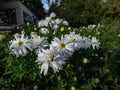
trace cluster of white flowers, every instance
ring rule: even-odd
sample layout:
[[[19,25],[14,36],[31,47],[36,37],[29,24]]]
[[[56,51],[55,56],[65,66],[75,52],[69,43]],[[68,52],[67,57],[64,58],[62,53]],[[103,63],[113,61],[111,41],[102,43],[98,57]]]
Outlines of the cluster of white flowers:
[[[62,65],[65,64],[65,60],[66,60],[73,55],[73,53],[77,50],[81,48],[86,49],[90,47],[92,44],[94,50],[96,46],[96,48],[98,48],[100,44],[100,42],[95,38],[97,37],[92,37],[92,39],[88,39],[90,38],[83,36],[85,37],[80,36],[79,34],[75,34],[75,32],[69,32],[71,33],[64,36],[60,36],[62,37],[60,39],[56,37],[52,40],[50,46],[49,44],[49,49],[44,50],[46,49],[44,49],[38,53],[38,57],[36,61],[37,63],[42,65],[41,68],[41,74],[43,71],[45,76],[46,75],[48,70],[48,67],[52,67],[52,68],[54,72],[55,73],[62,69]]]
[[[52,40],[50,44],[47,41],[44,37],[41,37],[36,34],[33,31],[31,34],[31,38],[29,39],[23,34],[15,34],[15,39],[11,40],[10,43],[10,49],[17,57],[21,55],[25,56],[28,52],[28,48],[30,50],[34,50],[38,56],[36,62],[41,65],[41,73],[45,73],[43,74],[46,75],[48,71],[48,68],[51,67],[55,73],[62,69],[62,65],[65,64],[65,60],[72,56],[75,51],[82,48],[85,49],[89,48],[92,44],[93,49],[98,48],[100,44],[100,42],[95,38],[97,37],[92,37],[92,39],[90,39],[87,37],[83,36],[83,37],[78,34],[77,34],[74,32],[70,32],[70,33],[63,36],[63,34],[60,39],[56,37]]]
[[[29,51],[28,50],[34,51],[38,56],[36,60],[34,61],[39,65],[41,65],[41,73],[45,74],[43,75],[47,75],[47,74],[49,67],[52,68],[53,72],[55,73],[62,69],[65,62],[69,57],[71,57],[76,50],[85,49],[92,47],[94,48],[92,49],[98,49],[100,44],[99,40],[96,39],[96,37],[92,37],[91,39],[85,36],[81,36],[80,34],[76,34],[74,29],[73,31],[66,33],[68,34],[63,35],[62,34],[60,38],[54,36],[54,37],[51,41],[50,39],[50,43],[43,37],[42,37],[36,33],[35,32],[31,32],[30,37],[25,36],[25,32],[24,34],[15,34],[14,37],[16,39],[11,40],[10,43],[10,48],[11,52],[17,56],[17,57],[23,55],[21,56],[25,56]],[[67,26],[68,24],[67,22],[62,20],[63,19],[57,19],[51,20],[56,16],[53,12],[49,17],[46,17],[46,19],[39,22],[39,27],[43,27],[41,28],[41,32],[44,34],[49,33],[48,28],[49,27],[53,29],[57,29],[57,25],[61,24],[61,23]]]
[[[96,24],[91,24],[87,26],[82,26],[81,29],[87,29],[85,30],[89,29],[92,30],[96,28],[101,28],[105,26],[103,24],[102,26],[99,22],[96,26]]]
[[[41,37],[39,36],[33,32],[31,34],[31,38],[28,39],[27,35],[26,37],[25,34],[20,34],[16,33],[14,36],[14,39],[10,41],[10,49],[12,52],[13,53],[17,56],[17,57],[23,55],[21,56],[25,56],[28,52],[28,50],[32,50],[30,51],[35,50],[35,51],[37,54],[39,50],[44,49],[48,46],[47,39],[46,41],[44,37]]]
[[[62,19],[56,18],[56,14],[55,13],[51,13],[49,16],[44,19],[43,19],[38,22],[38,26],[40,27],[40,32],[43,34],[48,34],[49,33],[49,29],[50,29],[54,30],[54,34],[55,32],[56,34],[57,30],[59,31],[60,26],[68,26],[68,22]]]

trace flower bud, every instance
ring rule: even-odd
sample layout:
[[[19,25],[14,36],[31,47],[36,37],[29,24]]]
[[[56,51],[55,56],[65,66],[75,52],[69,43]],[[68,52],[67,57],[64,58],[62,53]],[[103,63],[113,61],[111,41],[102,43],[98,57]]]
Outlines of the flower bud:
[[[29,21],[28,23],[27,21],[27,27],[31,26],[30,25]]]
[[[100,81],[99,78],[96,78],[95,81],[97,83],[101,82]]]
[[[101,32],[97,32],[98,36],[100,33]]]
[[[64,27],[61,27],[60,31],[63,32],[64,31]]]
[[[48,39],[47,35],[45,38],[46,39]]]
[[[68,69],[70,66],[70,64],[67,64]]]
[[[77,77],[75,75],[73,79],[75,81],[77,81]]]
[[[61,77],[59,76],[56,78],[59,80],[61,80]]]
[[[85,64],[89,63],[89,60],[87,58],[83,58],[83,63]]]
[[[73,86],[71,86],[70,90],[75,90],[77,89]]]
[[[96,58],[98,55],[99,54],[95,54]]]
[[[120,34],[118,34],[118,37],[120,37]]]
[[[34,27],[34,31],[38,30],[36,29],[38,28]]]
[[[21,34],[25,34],[25,31],[23,30],[22,29]]]
[[[33,90],[38,90],[38,86],[36,84],[33,88]]]

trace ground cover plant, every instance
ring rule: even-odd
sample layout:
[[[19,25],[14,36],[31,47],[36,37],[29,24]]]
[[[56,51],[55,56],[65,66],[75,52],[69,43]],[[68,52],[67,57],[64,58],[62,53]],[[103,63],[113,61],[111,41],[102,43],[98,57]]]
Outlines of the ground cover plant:
[[[103,90],[119,90],[120,86],[120,70],[119,72],[120,64],[120,29],[120,25],[119,21],[109,18],[100,22],[98,25],[91,25],[83,27],[77,28],[70,27],[68,22],[62,19],[56,17],[55,13],[51,13],[48,17],[39,21],[38,26],[33,26],[27,22],[26,28],[23,28],[21,32],[12,35],[10,34],[0,34],[0,89],[3,90],[98,90],[96,89]]]

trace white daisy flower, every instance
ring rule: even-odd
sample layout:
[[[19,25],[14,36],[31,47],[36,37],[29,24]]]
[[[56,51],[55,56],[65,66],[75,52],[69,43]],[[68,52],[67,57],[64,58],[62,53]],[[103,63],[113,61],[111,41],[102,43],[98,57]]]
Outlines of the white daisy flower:
[[[95,49],[95,46],[98,50],[100,43],[96,38],[97,37],[92,37],[91,42],[93,49]]]
[[[60,24],[62,21],[63,20],[58,18],[54,20],[55,24]]]
[[[58,29],[59,27],[57,24],[53,25],[52,29],[53,28],[54,29]]]
[[[19,34],[19,36],[17,35],[13,36],[16,38],[10,41],[10,49],[17,57],[21,55],[24,56],[28,53],[28,50],[26,49],[32,50],[31,45],[32,47],[32,44],[30,40],[26,37],[24,37],[24,34]]]
[[[53,11],[50,15],[51,18],[56,17],[56,15]]]
[[[78,50],[76,49],[80,48],[82,37],[80,35],[76,34],[74,33],[76,32],[70,32],[70,34],[66,35],[65,34],[65,38],[70,39],[70,40],[73,45],[74,50]]]
[[[66,21],[61,22],[64,24],[62,25],[68,26],[68,22]]]
[[[30,36],[31,34],[31,37],[35,37],[38,36],[36,32],[31,32]]]
[[[37,54],[39,51],[39,50],[44,49],[47,47],[48,47],[48,43],[46,39],[43,37],[37,36],[33,36],[35,37],[31,37],[33,38],[31,39],[33,43],[34,47],[33,47],[35,50]]]
[[[56,24],[55,20],[57,19],[52,19],[51,22],[51,24]]]
[[[41,20],[38,22],[38,26],[41,27],[47,27],[50,21],[50,20],[51,19],[46,17],[46,20]]]
[[[80,42],[80,47],[86,49],[90,47],[91,45],[91,40],[88,38],[84,36],[83,36],[81,41]]]
[[[47,18],[47,19],[43,21],[43,25],[46,27],[48,27],[50,20],[49,22],[49,18]]]
[[[93,29],[97,26],[93,24],[94,25],[88,25],[88,29]]]
[[[47,17],[46,16],[45,21],[49,24],[52,18],[51,17]]]
[[[56,53],[67,57],[72,55],[74,51],[73,49],[73,45],[74,44],[70,43],[70,40],[66,38],[65,39],[62,35],[61,38],[62,39],[56,38],[54,38],[50,46],[56,51]]]
[[[47,75],[48,69],[50,67],[53,69],[54,73],[55,73],[62,69],[62,65],[66,62],[64,62],[64,58],[59,55],[54,55],[54,53],[50,50],[47,49],[47,50],[42,49],[42,51],[39,51],[38,56],[36,62],[41,65],[41,73],[44,73],[44,75]]]
[[[38,23],[39,28],[40,27],[44,26],[43,22],[44,24],[44,20],[40,20]]]
[[[48,34],[49,32],[50,31],[46,28],[41,28],[39,31],[43,34]]]

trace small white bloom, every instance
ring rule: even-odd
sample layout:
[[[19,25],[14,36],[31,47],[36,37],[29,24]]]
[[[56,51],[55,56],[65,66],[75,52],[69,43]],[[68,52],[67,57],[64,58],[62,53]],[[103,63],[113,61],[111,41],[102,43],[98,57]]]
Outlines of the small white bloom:
[[[50,15],[51,18],[56,17],[56,15],[53,11]]]
[[[38,23],[39,28],[40,27],[45,26],[43,24],[44,20],[40,20]]]
[[[91,40],[88,38],[84,36],[83,36],[80,42],[80,44],[81,42],[80,47],[86,49],[90,47],[91,45]]]
[[[54,38],[50,46],[57,52],[55,53],[68,57],[72,55],[74,51],[73,48],[73,44],[69,42],[71,41],[69,40],[68,39],[63,37],[62,35],[61,38],[62,39],[56,38]]]
[[[62,21],[63,20],[58,18],[56,19],[55,20],[55,24],[58,24],[59,25]]]
[[[52,21],[50,23],[51,27],[55,24],[56,24],[54,20],[50,20]]]
[[[47,27],[50,21],[50,18],[48,17],[47,16],[45,20],[41,20],[38,22],[38,26],[41,27]]]
[[[44,37],[37,36],[33,36],[35,37],[31,37],[33,38],[31,39],[33,43],[34,47],[33,47],[35,50],[37,54],[39,51],[39,50],[44,49],[49,46],[48,45],[47,39],[46,41]]]
[[[43,24],[45,27],[49,27],[48,26],[50,22],[49,18],[45,20],[44,20]]]
[[[43,34],[48,34],[49,32],[48,28],[41,28],[39,31]]]
[[[73,45],[74,50],[78,50],[76,49],[80,48],[82,37],[80,35],[76,34],[74,33],[76,32],[70,32],[70,34],[66,35],[65,34],[65,38],[69,39]]]
[[[56,23],[54,26],[53,24],[53,29],[58,29],[59,27]]]
[[[62,69],[62,65],[66,62],[64,62],[64,58],[59,55],[54,55],[54,53],[49,49],[46,50],[42,49],[42,51],[39,51],[38,56],[36,62],[41,65],[42,65],[41,68],[41,73],[44,73],[44,75],[47,75],[47,73],[50,66],[53,70],[54,72],[55,73]]]
[[[45,19],[47,23],[51,23],[50,22],[52,18],[50,17],[46,17]]]
[[[93,29],[97,26],[93,24],[94,25],[88,25],[88,29]]]
[[[30,36],[31,34],[31,37],[35,37],[38,36],[36,32],[31,32]]]
[[[96,38],[97,37],[92,37],[91,42],[93,49],[95,49],[95,46],[98,50],[100,43]]]
[[[68,26],[68,22],[66,21],[61,22],[64,24],[62,25]]]
[[[32,48],[32,44],[30,40],[26,37],[24,37],[24,34],[19,34],[19,36],[17,35],[13,36],[16,38],[10,41],[10,49],[17,57],[21,55],[24,56],[28,53],[28,50],[26,49],[32,50],[31,46]]]

